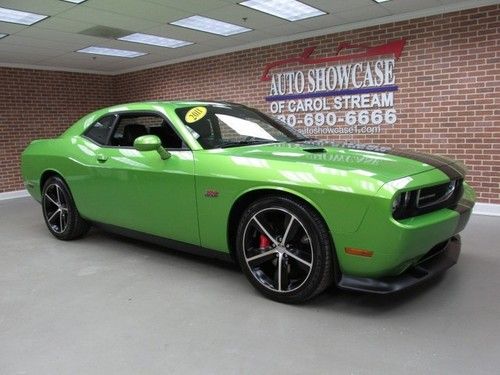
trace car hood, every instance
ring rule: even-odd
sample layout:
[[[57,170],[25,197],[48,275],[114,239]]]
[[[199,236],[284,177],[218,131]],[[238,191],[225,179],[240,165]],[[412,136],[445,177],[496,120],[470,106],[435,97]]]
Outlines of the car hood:
[[[348,171],[387,182],[435,169],[439,169],[449,176],[454,178],[463,177],[465,173],[463,166],[453,160],[437,155],[433,155],[372,145],[359,144],[350,142],[338,143],[319,141],[305,141],[294,143],[277,143],[228,148],[218,151],[231,156],[258,159],[264,159],[269,161],[312,164],[316,166]]]

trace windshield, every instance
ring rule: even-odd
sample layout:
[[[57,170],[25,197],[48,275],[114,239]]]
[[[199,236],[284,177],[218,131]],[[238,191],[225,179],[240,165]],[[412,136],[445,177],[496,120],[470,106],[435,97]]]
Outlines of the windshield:
[[[282,142],[294,142],[306,140],[299,132],[255,110],[243,106],[218,104],[185,107],[176,109],[176,114],[199,143],[205,149],[245,146],[246,145]]]

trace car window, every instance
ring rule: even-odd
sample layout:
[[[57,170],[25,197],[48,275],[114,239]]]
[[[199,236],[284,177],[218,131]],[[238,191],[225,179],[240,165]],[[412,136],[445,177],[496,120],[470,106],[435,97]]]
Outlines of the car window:
[[[223,147],[233,147],[264,143],[292,142],[306,139],[303,136],[292,128],[255,110],[243,106],[219,104],[220,105],[209,104],[200,106],[181,107],[176,109],[176,114],[197,141],[203,148],[208,149]]]
[[[106,145],[115,119],[115,114],[110,116],[106,116],[100,119],[96,122],[89,128],[85,134],[86,137],[101,145]]]
[[[110,140],[110,145],[120,147],[132,147],[136,138],[145,135],[155,135],[159,137],[164,148],[171,149],[181,149],[185,147],[182,140],[168,123],[160,116],[152,114],[124,114],[126,115],[121,115],[116,126],[113,134]]]

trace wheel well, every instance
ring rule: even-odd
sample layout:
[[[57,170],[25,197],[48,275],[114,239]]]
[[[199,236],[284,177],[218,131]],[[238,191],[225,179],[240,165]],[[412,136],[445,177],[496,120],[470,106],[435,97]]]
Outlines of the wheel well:
[[[44,171],[40,179],[40,192],[44,191],[43,190],[44,185],[49,178],[56,176],[60,178],[64,181],[64,178],[58,173],[52,170],[46,170],[48,171]]]
[[[328,229],[328,227],[321,213],[307,201],[300,197],[291,193],[272,189],[262,189],[260,190],[251,191],[239,197],[232,207],[229,215],[227,231],[227,239],[231,257],[236,261],[236,235],[240,217],[249,206],[251,204],[257,200],[271,195],[287,197],[306,205],[318,215]],[[330,241],[335,267],[334,266],[335,274],[339,270],[335,247],[331,232],[330,233]]]

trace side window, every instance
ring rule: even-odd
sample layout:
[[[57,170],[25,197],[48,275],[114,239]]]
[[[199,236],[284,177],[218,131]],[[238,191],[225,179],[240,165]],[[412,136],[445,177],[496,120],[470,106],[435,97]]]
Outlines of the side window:
[[[181,139],[172,128],[162,117],[152,114],[141,114],[135,115],[128,114],[124,115],[121,115],[110,141],[110,145],[122,147],[132,147],[136,138],[145,135],[155,135],[159,137],[164,148],[171,149],[180,149],[184,146]]]
[[[101,145],[106,145],[109,136],[115,119],[115,115],[110,115],[100,119],[89,128],[85,133],[86,137]]]

